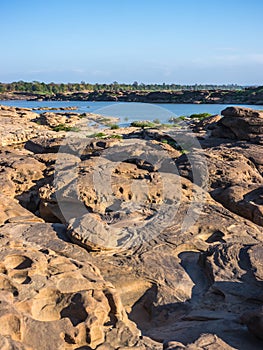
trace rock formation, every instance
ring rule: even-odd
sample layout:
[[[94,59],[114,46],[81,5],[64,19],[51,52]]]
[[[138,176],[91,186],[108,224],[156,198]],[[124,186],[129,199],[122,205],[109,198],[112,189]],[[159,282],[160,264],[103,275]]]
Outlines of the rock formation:
[[[119,350],[228,349],[262,349],[263,263],[263,201],[262,112],[234,107],[222,111],[223,117],[215,116],[195,125],[192,130],[148,129],[130,128],[118,130],[125,138],[114,138],[114,130],[105,131],[107,137],[87,137],[86,133],[72,134],[65,131],[56,132],[51,129],[57,125],[68,124],[64,115],[46,112],[41,115],[28,110],[0,107],[1,120],[0,179],[2,191],[0,195],[0,349],[75,349]],[[69,124],[73,127],[83,123],[84,118],[74,114]],[[31,130],[26,136],[15,138],[15,131]]]
[[[203,103],[210,104],[248,104],[263,105],[263,86],[253,87],[238,90],[221,89],[211,90],[186,90],[188,89],[180,90],[153,91],[145,90],[128,90],[118,89],[114,91],[110,90],[80,91],[75,92],[55,93],[49,94],[45,96],[43,94],[30,92],[10,92],[0,93],[0,99],[2,100],[21,99],[33,101],[48,101],[52,100],[57,101],[109,101],[132,102],[159,103],[194,103],[199,104]],[[47,107],[41,110],[54,110],[54,108],[49,108]]]
[[[251,109],[247,108],[235,107],[229,107],[222,111],[223,118],[219,121],[218,126],[213,132],[213,136],[241,140],[247,140],[254,143],[258,143],[262,144],[263,140],[262,136],[263,130],[263,112],[259,111],[255,111]]]

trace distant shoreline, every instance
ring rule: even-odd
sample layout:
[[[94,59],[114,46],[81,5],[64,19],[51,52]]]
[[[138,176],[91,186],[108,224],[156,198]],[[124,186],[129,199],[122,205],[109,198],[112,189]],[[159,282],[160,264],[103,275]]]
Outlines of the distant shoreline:
[[[204,90],[194,91],[190,90],[174,91],[148,91],[144,90],[134,91],[118,91],[98,90],[86,92],[59,93],[47,94],[43,94],[27,92],[10,92],[0,93],[0,100],[18,100],[41,101],[80,101],[131,102],[154,103],[189,104],[242,104],[263,105],[263,87],[258,87],[241,90]]]

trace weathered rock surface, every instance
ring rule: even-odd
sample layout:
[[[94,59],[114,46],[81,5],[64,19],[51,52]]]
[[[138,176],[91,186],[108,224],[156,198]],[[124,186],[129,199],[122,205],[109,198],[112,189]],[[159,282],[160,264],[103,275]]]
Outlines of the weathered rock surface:
[[[130,316],[144,333],[156,341],[162,342],[175,339],[185,343],[193,342],[204,332],[216,334],[226,342],[236,348],[242,343],[248,345],[252,340],[241,324],[236,323],[243,311],[254,309],[249,303],[237,302],[238,306],[232,309],[231,301],[217,300],[217,294],[222,292],[213,292],[214,282],[204,263],[208,258],[200,252],[206,252],[210,246],[220,249],[220,244],[238,245],[241,239],[246,246],[258,244],[262,239],[262,232],[261,228],[225,209],[202,190],[205,202],[202,210],[198,205],[190,215],[197,214],[196,221],[184,231],[180,228],[195,197],[196,187],[189,181],[176,175],[164,178],[170,191],[167,195],[173,204],[173,214],[161,221],[166,223],[165,227],[159,226],[154,222],[153,229],[150,225],[154,213],[152,209],[158,210],[165,196],[161,190],[162,179],[158,177],[158,166],[140,161],[139,151],[137,146],[137,157],[131,151],[132,162],[120,162],[111,168],[112,179],[111,190],[118,202],[112,203],[111,191],[99,195],[94,189],[94,179],[93,172],[98,169],[95,179],[107,172],[107,164],[97,157],[83,160],[79,159],[78,168],[79,172],[78,179],[79,196],[76,202],[71,186],[74,180],[70,174],[70,161],[76,162],[76,158],[69,156],[66,167],[61,169],[61,199],[67,202],[69,215],[73,216],[68,231],[70,239],[92,251],[104,251],[104,255],[94,256],[95,264],[100,267],[105,279],[110,281],[115,285]],[[260,182],[260,175],[253,163],[247,164],[247,159],[238,153],[224,156],[233,160],[233,165],[223,168],[225,172],[222,178],[222,184],[236,181],[245,183],[250,179]],[[63,217],[56,202],[55,192],[52,187],[45,187],[46,192],[43,197],[54,215],[62,221]],[[226,277],[222,277],[222,285],[226,284],[226,293],[232,294],[231,276],[232,266],[226,266]],[[136,186],[132,188],[130,184],[135,181],[146,183],[149,190],[136,192]],[[251,284],[244,283],[239,291],[251,299],[250,289]],[[127,247],[121,240],[122,232],[129,233],[129,240],[134,243]],[[237,179],[238,169],[241,161],[245,163],[245,170]],[[219,158],[215,161],[211,154],[211,170],[213,163],[220,167]],[[211,172],[211,185],[219,179]],[[79,201],[85,204],[82,215],[78,205]],[[140,227],[149,214],[148,226]],[[237,258],[235,254],[229,258],[233,265]],[[122,203],[130,203],[130,207],[121,207]],[[255,349],[262,346],[255,341]],[[215,300],[219,307],[215,311],[214,304]],[[143,202],[141,208],[134,205]],[[241,337],[242,342],[236,341]],[[103,149],[99,154],[103,156]],[[221,164],[225,164],[224,157]],[[110,244],[106,241],[110,237]]]
[[[62,142],[63,138],[59,136],[51,138],[52,137],[39,136],[41,137],[34,138],[26,142],[25,147],[28,150],[36,154],[40,153],[56,153],[58,152]]]
[[[0,146],[4,146],[16,144],[20,144],[38,135],[43,131],[42,127],[34,122],[34,119],[38,117],[38,113],[33,113],[31,110],[22,108],[8,107],[4,106],[0,106],[0,114],[1,118],[0,129]]]
[[[43,126],[40,134],[27,141],[25,147],[2,147],[0,155],[2,195],[0,212],[0,346],[4,349],[84,349],[112,350],[181,349],[256,349],[262,349],[263,264],[262,193],[262,150],[253,128],[249,130],[250,140],[243,140],[241,134],[236,134],[235,138],[215,138],[210,132],[219,129],[224,118],[244,118],[248,124],[262,118],[259,112],[241,109],[232,109],[224,113],[224,117],[202,122],[196,130],[201,146],[193,142],[191,147],[184,142],[193,132],[181,130],[172,135],[166,130],[150,129],[125,131],[125,140],[67,137],[63,134],[43,134],[52,124]],[[203,180],[206,188],[199,188]],[[115,131],[107,130],[109,135]]]
[[[252,109],[240,107],[229,107],[224,110],[220,113],[224,116],[218,123],[218,127],[212,132],[213,136],[233,139],[242,140],[248,140],[252,142],[258,143],[262,143],[263,139],[262,137],[263,131],[263,112],[255,111]]]
[[[193,156],[196,160],[200,159],[200,161],[195,169],[196,173],[200,174],[205,166],[209,174],[207,183],[209,192],[214,199],[222,204],[228,209],[262,226],[262,219],[263,205],[261,192],[263,183],[262,160],[263,150],[262,146],[242,141],[233,142],[223,139],[218,139],[218,145],[214,146],[214,138],[212,137],[200,142],[206,150],[196,150]],[[177,161],[178,168],[181,175],[188,178],[193,182],[193,171],[189,160],[189,156],[182,156]]]
[[[2,191],[2,193],[12,197],[16,194],[20,194],[27,191],[34,186],[37,181],[44,177],[43,173],[45,169],[45,165],[40,162],[26,152],[23,151],[7,149],[0,151],[0,180]]]
[[[70,244],[58,239],[51,225],[46,224],[18,225],[6,225],[1,229],[0,268],[0,279],[1,319],[0,334],[13,344],[17,343],[31,349],[76,349],[81,347],[94,349],[101,344],[111,344],[112,348],[131,347],[140,343],[139,332],[133,323],[129,321],[114,287],[103,279],[98,269],[93,265],[85,252],[77,249],[71,254],[72,247],[67,248]]]
[[[50,126],[48,127],[53,128],[59,125],[64,125],[69,126],[71,127],[75,125],[80,121],[79,114],[77,113],[61,113],[45,112],[40,115],[37,119],[37,121],[43,125]]]
[[[195,125],[193,130],[197,132],[199,131],[206,130],[204,131],[210,130],[214,130],[217,125],[217,122],[223,117],[219,115],[213,115],[211,116],[206,118],[200,121]]]
[[[15,200],[7,197],[1,194],[0,195],[0,225],[3,225],[4,223],[11,222],[42,222],[44,221],[40,218],[39,218],[34,215],[29,211],[24,208]]]
[[[256,185],[239,186],[235,186],[227,187],[227,188],[217,193],[214,192],[214,197],[227,208],[232,211],[252,221],[261,226],[263,226],[263,187]]]
[[[192,344],[185,346],[181,343],[172,341],[167,343],[164,348],[166,350],[208,350],[206,349],[213,350],[221,349],[228,350],[235,350],[237,349],[230,346],[221,339],[215,335],[211,334],[204,334],[196,341]]]

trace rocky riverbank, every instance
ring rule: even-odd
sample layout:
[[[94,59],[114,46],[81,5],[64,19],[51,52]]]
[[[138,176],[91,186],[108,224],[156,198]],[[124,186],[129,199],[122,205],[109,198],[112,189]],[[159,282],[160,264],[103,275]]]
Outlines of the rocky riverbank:
[[[1,185],[0,238],[0,349],[75,349],[121,350],[230,349],[262,349],[263,341],[263,112],[244,108],[233,107],[225,109],[220,115],[197,121],[190,128],[182,123],[171,128],[162,126],[151,128],[96,129],[96,125],[105,122],[105,118],[91,114],[82,115],[71,111],[55,113],[49,112],[38,114],[28,109],[0,106],[0,181]]]
[[[195,91],[191,90],[173,91],[119,91],[109,91],[105,90],[67,93],[58,93],[50,95],[37,94],[18,92],[0,94],[0,100],[24,99],[28,100],[45,101],[51,100],[54,101],[109,101],[132,102],[155,103],[194,103],[199,104],[203,103],[208,104],[248,104],[263,105],[263,87],[259,87],[255,88],[248,88],[241,90],[203,90]]]

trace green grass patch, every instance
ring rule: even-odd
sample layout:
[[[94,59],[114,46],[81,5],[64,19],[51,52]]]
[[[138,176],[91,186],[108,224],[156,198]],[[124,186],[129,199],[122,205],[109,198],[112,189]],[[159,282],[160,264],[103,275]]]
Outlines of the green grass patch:
[[[183,121],[187,119],[187,116],[181,115],[183,116],[180,116],[176,119],[182,120]]]
[[[109,126],[111,130],[116,130],[120,128],[119,125],[115,124],[110,124]]]
[[[99,118],[98,121],[99,123],[108,124],[112,121],[111,120],[110,118],[101,117],[103,118]]]
[[[152,122],[148,121],[135,121],[130,124],[133,127],[138,127],[143,128],[150,127],[154,127],[157,125]]]
[[[187,149],[187,145],[183,143],[181,144],[179,144],[175,141],[171,139],[163,139],[162,138],[161,143],[170,145],[170,146],[179,151],[180,151],[181,154],[187,154],[190,152]]]
[[[198,114],[194,114],[190,115],[190,118],[193,119],[199,119],[201,120],[211,116],[213,115],[209,113],[200,113]]]
[[[114,134],[110,136],[110,138],[119,139],[119,140],[124,138],[123,137],[123,136],[118,134]]]
[[[92,138],[104,138],[108,136],[106,134],[102,132],[97,132],[99,133],[90,134],[92,135],[87,135],[87,137]]]
[[[175,125],[165,123],[161,123],[163,124],[159,124],[161,125],[157,127],[159,128],[173,128],[174,126]]]
[[[70,132],[68,131],[76,132],[80,131],[80,129],[76,127],[74,127],[68,126],[64,124],[60,124],[52,128],[52,130],[57,132],[62,131],[63,131]]]

